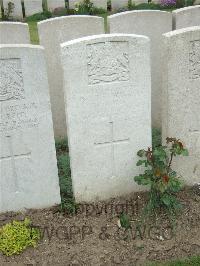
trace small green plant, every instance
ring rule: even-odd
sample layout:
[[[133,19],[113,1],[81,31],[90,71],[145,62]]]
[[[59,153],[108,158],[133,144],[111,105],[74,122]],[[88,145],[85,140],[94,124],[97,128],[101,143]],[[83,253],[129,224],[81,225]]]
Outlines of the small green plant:
[[[91,15],[93,12],[93,3],[89,0],[84,0],[76,4],[75,5],[75,10],[77,14],[84,14]]]
[[[8,7],[3,9],[2,19],[5,21],[7,21],[11,19],[12,17],[13,12],[15,7],[14,4],[15,3],[9,2],[8,3]]]
[[[28,22],[35,21],[39,21],[48,19],[52,17],[52,13],[49,11],[43,11],[45,12],[37,13],[35,14],[26,18],[27,23]]]
[[[93,15],[104,14],[108,11],[102,8],[99,8],[95,7],[93,3],[89,0],[83,0],[75,4],[75,14],[86,15]]]
[[[183,145],[181,141],[175,138],[167,138],[167,146],[156,146],[152,149],[148,147],[148,150],[139,150],[137,154],[141,159],[137,162],[137,166],[144,166],[146,169],[143,174],[134,177],[135,182],[140,185],[149,186],[150,188],[149,196],[149,200],[145,209],[145,215],[150,214],[158,209],[163,208],[171,215],[175,216],[174,215],[181,205],[177,199],[176,193],[180,191],[182,187],[182,183],[176,172],[171,168],[174,157],[182,155],[187,157],[188,151]]]
[[[4,226],[0,228],[0,250],[3,254],[7,256],[11,256],[17,254],[19,254],[28,247],[33,246],[31,247],[36,247],[37,243],[37,242],[40,238],[40,234],[39,229],[33,228],[31,226],[31,221],[27,218],[23,221],[14,221],[5,225]]]
[[[128,0],[128,7],[127,5],[128,9],[129,10],[130,10],[134,9],[135,5],[133,1],[132,0]]]
[[[61,200],[60,211],[65,212],[63,213],[73,214],[77,211],[77,206],[74,199],[72,188],[71,172],[70,165],[70,160],[68,152],[68,143],[66,139],[61,139],[63,140],[57,140],[56,143],[57,160],[58,164],[58,169],[60,188],[61,196]]]
[[[130,218],[127,214],[123,213],[121,213],[119,219],[120,217],[120,223],[121,227],[127,229],[131,228],[131,225]]]

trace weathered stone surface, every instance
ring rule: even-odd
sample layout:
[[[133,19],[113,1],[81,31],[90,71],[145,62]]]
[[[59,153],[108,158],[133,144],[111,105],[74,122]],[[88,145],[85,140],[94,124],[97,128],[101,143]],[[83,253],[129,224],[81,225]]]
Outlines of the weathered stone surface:
[[[200,171],[200,118],[199,120],[200,106],[199,102],[200,96],[200,27],[190,27],[192,28],[183,29],[168,33],[164,35],[165,53],[164,52],[165,68],[163,74],[164,81],[163,86],[163,125],[162,129],[163,137],[163,142],[166,137],[173,137],[180,138],[189,149],[190,157],[182,157],[176,160],[174,167],[184,178],[188,184],[199,183]]]
[[[28,24],[24,23],[16,22],[0,22],[0,44],[29,44],[30,42],[29,29]]]
[[[172,17],[171,13],[160,11],[144,10],[146,11],[135,11],[125,12],[108,17],[108,22],[110,30],[110,33],[128,33],[139,34],[147,36],[151,39],[151,62],[152,84],[152,122],[154,127],[161,128],[161,100],[162,68],[163,62],[161,58],[162,52],[162,34],[172,30]]]
[[[43,48],[30,45],[0,45],[0,212],[15,211],[27,208],[38,208],[47,207],[55,204],[60,203],[60,192],[59,188],[54,139],[49,97],[48,92],[48,85]]]
[[[61,65],[60,52],[60,44],[67,41],[81,37],[103,33],[104,31],[104,22],[102,18],[93,16],[66,16],[68,17],[63,17],[46,20],[38,23],[39,36],[40,40],[40,44],[45,47],[46,58],[48,70],[48,75],[50,90],[51,101],[53,117],[55,137],[60,138],[66,137],[66,123],[64,107],[63,77]]]
[[[14,8],[12,14],[10,15],[14,18],[18,19],[22,19],[23,17],[22,9],[21,0],[3,0],[3,5],[4,9],[7,9],[8,7],[8,3],[10,2],[14,4]]]
[[[111,0],[112,11],[113,10],[117,10],[121,8],[124,8],[128,6],[128,0]]]
[[[94,5],[94,6],[98,8],[102,8],[106,10],[107,10],[107,0],[94,0],[92,1]]]
[[[200,26],[200,5],[195,5],[197,6],[193,6],[182,8],[183,9],[178,9],[172,12],[173,16],[173,27],[174,29],[178,29],[195,26]]]
[[[41,13],[43,10],[42,4],[42,0],[24,0],[25,11],[25,15],[28,16],[30,16],[37,13]]]
[[[116,196],[124,195],[139,189],[133,179],[134,175],[138,174],[138,167],[136,167],[137,156],[136,154],[139,149],[148,147],[151,143],[151,107],[150,46],[149,39],[143,36],[119,34],[109,35],[103,35],[86,37],[81,39],[68,42],[61,45],[62,58],[64,73],[65,106],[67,115],[68,134],[74,194],[77,202],[101,200]]]
[[[47,2],[48,6],[48,10],[53,11],[54,11],[54,9],[62,7],[64,8],[65,6],[65,0],[48,0]]]
[[[194,5],[200,5],[200,0],[195,0],[194,3]]]

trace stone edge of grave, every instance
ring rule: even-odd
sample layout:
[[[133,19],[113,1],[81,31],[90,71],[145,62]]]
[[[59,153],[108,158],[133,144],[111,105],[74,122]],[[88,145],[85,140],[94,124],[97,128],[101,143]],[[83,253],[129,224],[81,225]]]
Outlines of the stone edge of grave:
[[[159,13],[171,14],[171,12],[160,10],[134,10],[130,11],[127,11],[118,13],[108,16],[108,19],[117,17],[122,16],[124,16],[130,14],[145,13],[153,13],[151,14],[156,13],[154,14],[158,13],[161,14]]]
[[[200,31],[200,26],[193,26],[185,28],[184,28],[171,31],[163,34],[163,36],[169,38],[173,36],[177,36],[177,35],[189,32],[194,32],[198,30]]]
[[[40,25],[45,24],[49,22],[51,22],[63,20],[68,20],[72,18],[95,18],[99,20],[100,21],[104,21],[104,18],[98,16],[84,15],[70,15],[68,16],[63,16],[59,17],[51,18],[38,22],[37,21],[37,25]]]
[[[199,8],[200,10],[200,5],[194,5],[196,6],[191,6],[177,9],[173,11],[172,10],[172,14],[175,14],[184,12],[188,10],[197,9]]]
[[[103,34],[88,36],[80,38],[65,42],[60,44],[61,48],[65,47],[67,44],[67,46],[86,41],[91,41],[100,39],[105,37],[105,38],[109,39],[108,40],[116,37],[117,38],[122,37],[120,38],[127,37],[132,38],[130,37],[138,38],[142,39],[148,42],[150,42],[150,38],[144,35],[131,34],[127,34],[115,33],[113,34]],[[106,42],[106,39],[105,40]]]
[[[0,44],[0,48],[26,48],[37,49],[44,50],[44,47],[40,45],[26,44]]]

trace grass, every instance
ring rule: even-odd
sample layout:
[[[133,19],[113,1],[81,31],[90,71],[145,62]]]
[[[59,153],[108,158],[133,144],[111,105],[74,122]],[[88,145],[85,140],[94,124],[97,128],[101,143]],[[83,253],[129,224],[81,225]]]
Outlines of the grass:
[[[71,173],[70,164],[70,160],[68,151],[68,147],[67,140],[60,140],[56,142],[57,161],[58,167],[59,181],[60,185],[61,199],[61,211],[69,213],[74,213],[76,206],[75,201],[73,195],[72,186]]]
[[[34,44],[39,44],[39,39],[37,26],[37,22],[35,21],[30,21],[29,23],[28,21],[30,35],[31,43]]]
[[[186,259],[180,260],[175,260],[170,262],[160,263],[155,263],[147,264],[147,266],[199,266],[200,264],[200,256],[196,256],[198,257],[191,257]]]

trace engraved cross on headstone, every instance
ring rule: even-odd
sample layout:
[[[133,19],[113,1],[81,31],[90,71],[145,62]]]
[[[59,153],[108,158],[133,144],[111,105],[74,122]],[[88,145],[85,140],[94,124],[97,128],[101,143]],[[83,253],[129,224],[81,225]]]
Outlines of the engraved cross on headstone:
[[[19,154],[14,153],[13,144],[12,136],[8,135],[9,136],[6,136],[9,151],[9,155],[0,157],[0,161],[7,160],[11,160],[12,174],[12,179],[14,190],[14,192],[19,192],[19,185],[17,173],[16,167],[15,160],[21,158],[30,158],[30,156],[31,152],[23,153],[19,153]]]
[[[112,177],[115,177],[116,175],[115,157],[115,153],[114,150],[116,145],[128,143],[130,139],[129,138],[123,139],[114,139],[114,125],[113,121],[110,121],[109,123],[110,129],[110,133],[111,139],[110,141],[102,142],[95,143],[95,145],[104,145],[108,146],[106,145],[111,145],[111,159],[112,173]]]

